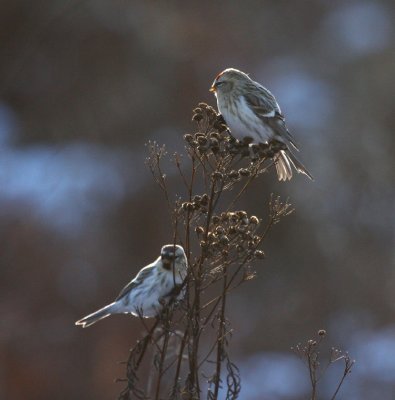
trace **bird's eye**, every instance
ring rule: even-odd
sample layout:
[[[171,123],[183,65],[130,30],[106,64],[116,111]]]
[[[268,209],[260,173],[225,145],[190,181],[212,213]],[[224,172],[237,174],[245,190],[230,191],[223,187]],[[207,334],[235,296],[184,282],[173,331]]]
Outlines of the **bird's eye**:
[[[221,81],[220,82],[216,82],[216,85],[217,87],[223,84],[225,82]]]

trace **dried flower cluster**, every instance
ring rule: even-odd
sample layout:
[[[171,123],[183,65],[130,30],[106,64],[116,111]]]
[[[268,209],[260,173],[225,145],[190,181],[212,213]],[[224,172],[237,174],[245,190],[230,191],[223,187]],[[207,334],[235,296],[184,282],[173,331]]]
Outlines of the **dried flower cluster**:
[[[170,157],[181,183],[177,196],[171,193],[167,176],[164,172],[164,160],[168,160],[165,147],[150,142],[147,163],[154,179],[164,193],[173,229],[173,241],[184,247],[189,265],[189,272],[184,284],[185,300],[179,304],[171,303],[152,326],[142,319],[146,333],[132,350],[127,363],[126,386],[119,399],[202,399],[237,399],[242,386],[237,367],[229,358],[228,349],[232,328],[226,316],[227,297],[232,290],[255,276],[254,263],[261,263],[266,256],[262,247],[270,229],[284,217],[293,212],[290,203],[272,195],[266,213],[262,210],[263,216],[255,216],[237,208],[238,201],[248,190],[251,183],[273,165],[272,157],[283,147],[278,141],[258,146],[252,145],[249,139],[240,142],[232,138],[222,118],[208,105],[200,103],[193,113],[193,120],[197,125],[197,133],[185,135],[185,155],[175,154]]]
[[[351,359],[347,352],[345,352],[337,348],[331,347],[329,356],[326,361],[321,359],[321,351],[323,343],[327,335],[325,330],[322,329],[318,331],[316,339],[309,339],[306,343],[297,345],[293,350],[302,361],[304,361],[307,366],[309,374],[311,386],[311,400],[317,400],[318,384],[323,377],[328,368],[335,363],[343,362],[343,371],[338,383],[330,400],[335,400],[340,389],[343,384],[346,377],[350,374],[355,361]]]

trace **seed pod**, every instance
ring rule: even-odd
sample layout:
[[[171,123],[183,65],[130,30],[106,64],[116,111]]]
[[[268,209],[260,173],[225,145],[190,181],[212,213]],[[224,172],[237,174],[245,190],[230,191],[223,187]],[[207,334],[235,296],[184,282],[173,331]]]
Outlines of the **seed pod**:
[[[220,222],[220,218],[217,216],[213,216],[212,218],[212,222],[215,224],[219,223]]]
[[[197,195],[195,195],[192,200],[193,200],[194,203],[200,203],[202,198],[201,196]]]
[[[219,147],[219,143],[218,139],[214,138],[211,138],[210,141],[210,146],[213,147]]]
[[[193,141],[193,135],[191,134],[185,134],[184,136],[184,140],[188,142],[189,143]]]
[[[199,145],[204,146],[206,144],[207,144],[208,141],[206,137],[202,136],[201,136],[197,138],[197,140],[199,144]]]
[[[220,140],[220,135],[216,132],[211,132],[210,135],[210,139],[217,140],[217,141]]]
[[[259,224],[259,220],[258,217],[254,216],[251,216],[249,220],[251,222],[249,223],[253,225],[257,225]]]
[[[218,171],[215,171],[212,175],[213,178],[216,179],[223,179],[223,174]]]
[[[198,107],[194,109],[193,112],[193,113],[197,114],[201,114],[202,113],[202,109]]]
[[[223,234],[224,232],[224,228],[222,226],[218,226],[215,231],[216,231],[217,234]]]
[[[239,174],[238,171],[233,170],[229,172],[228,177],[231,179],[237,179],[239,178]]]
[[[201,197],[201,204],[203,205],[207,205],[208,203],[208,196],[207,194],[203,194]]]
[[[259,250],[255,250],[254,255],[257,259],[264,259],[265,257],[265,255],[263,251]]]
[[[200,247],[204,249],[208,247],[208,246],[207,242],[206,242],[202,240],[200,243]]]
[[[240,168],[238,171],[238,173],[242,176],[246,177],[250,175],[250,171],[248,169],[244,168]]]
[[[193,114],[192,120],[196,121],[197,122],[201,121],[203,118],[204,117],[200,114],[195,114],[194,116]]]
[[[206,153],[208,149],[207,148],[207,147],[202,146],[198,146],[197,150],[201,153]]]
[[[237,215],[240,219],[247,218],[248,214],[244,211],[237,211],[236,213]]]
[[[229,238],[225,235],[221,235],[223,236],[220,236],[219,240],[222,245],[228,245],[229,243]]]
[[[208,234],[208,238],[211,242],[212,241],[217,239],[217,236],[214,234],[216,233],[210,232]]]
[[[229,214],[225,212],[222,212],[220,215],[221,220],[223,221],[227,221],[229,218]]]
[[[194,206],[193,203],[189,202],[183,202],[181,206],[184,211],[192,211],[194,210]]]
[[[221,123],[221,125],[220,123],[218,127],[217,125],[217,128],[220,133],[224,132],[228,130],[228,128],[226,124]]]
[[[322,329],[318,331],[318,335],[322,337],[326,335],[326,331],[323,329]]]
[[[198,226],[195,228],[195,232],[199,235],[204,233],[204,228],[202,226]]]

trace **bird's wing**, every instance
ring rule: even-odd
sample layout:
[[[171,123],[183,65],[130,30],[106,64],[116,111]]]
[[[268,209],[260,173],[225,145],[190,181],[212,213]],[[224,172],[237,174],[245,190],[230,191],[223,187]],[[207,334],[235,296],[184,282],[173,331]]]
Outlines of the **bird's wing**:
[[[281,114],[280,108],[275,98],[271,92],[262,86],[256,83],[244,96],[247,104],[260,116],[267,117],[273,117],[276,113]]]
[[[122,298],[126,295],[130,293],[131,290],[138,286],[151,274],[153,269],[155,268],[155,264],[152,264],[140,270],[136,277],[123,288],[115,300],[116,301],[120,300]]]
[[[244,98],[247,104],[261,120],[270,126],[277,135],[288,140],[297,150],[297,143],[287,128],[279,106],[276,100],[270,91],[259,85],[259,91],[257,95],[249,92],[244,95]]]

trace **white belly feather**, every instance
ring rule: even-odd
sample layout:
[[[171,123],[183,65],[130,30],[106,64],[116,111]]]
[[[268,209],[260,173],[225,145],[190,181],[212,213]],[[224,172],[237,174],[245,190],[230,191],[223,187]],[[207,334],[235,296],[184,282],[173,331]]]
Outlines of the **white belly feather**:
[[[235,107],[231,105],[229,107],[230,102],[225,100],[222,96],[217,96],[217,102],[218,108],[231,132],[234,137],[240,140],[247,136],[252,137],[256,143],[266,143],[270,139],[272,139],[275,135],[272,129],[259,118],[254,113],[248,105],[243,97],[238,97],[237,104],[238,113],[235,112]]]
[[[159,314],[160,310],[164,307],[162,301],[167,301],[166,297],[174,288],[175,284],[179,286],[182,282],[181,276],[173,276],[173,272],[161,269],[155,269],[152,275],[147,277],[142,284],[132,289],[129,294],[125,297],[124,301],[119,301],[117,313],[130,313],[136,316],[141,315],[144,317],[153,317]]]

